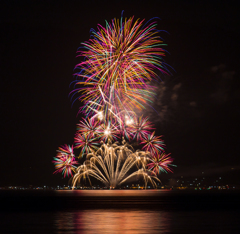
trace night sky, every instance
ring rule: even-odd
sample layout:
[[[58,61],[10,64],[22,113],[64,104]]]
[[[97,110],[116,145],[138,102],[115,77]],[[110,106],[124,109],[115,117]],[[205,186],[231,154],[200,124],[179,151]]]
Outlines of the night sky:
[[[159,17],[158,29],[168,31],[161,34],[167,46],[168,53],[164,61],[171,66],[170,70],[172,74],[161,78],[163,82],[159,84],[157,96],[154,106],[158,114],[149,109],[147,111],[151,119],[155,123],[157,134],[163,135],[167,148],[167,152],[171,152],[175,163],[178,167],[174,169],[175,173],[162,177],[167,179],[181,176],[199,176],[203,170],[206,175],[224,175],[230,179],[239,175],[240,167],[240,145],[239,138],[240,126],[239,122],[240,116],[240,82],[239,77],[240,51],[239,18],[237,5],[232,3],[216,1],[92,1],[1,1],[0,8],[0,65],[1,89],[0,93],[1,107],[1,155],[0,186],[15,185],[59,185],[66,184],[67,180],[60,175],[53,175],[54,167],[51,161],[60,145],[73,143],[76,124],[79,118],[77,113],[81,103],[77,101],[72,107],[68,95],[71,90],[70,83],[73,79],[73,71],[75,64],[80,63],[80,58],[76,58],[76,52],[81,42],[88,40],[90,36],[90,28],[96,29],[98,24],[105,25],[105,20],[109,21],[114,18],[120,18],[123,9],[125,17],[134,17],[148,20],[154,17]]]

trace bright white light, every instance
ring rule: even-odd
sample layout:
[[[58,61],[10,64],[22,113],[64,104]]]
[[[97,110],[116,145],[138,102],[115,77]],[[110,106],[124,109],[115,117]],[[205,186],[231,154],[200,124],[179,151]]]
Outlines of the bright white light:
[[[109,129],[107,128],[104,132],[105,135],[109,135],[111,133]]]
[[[133,120],[131,119],[132,120],[128,120],[127,119],[126,124],[129,125],[133,124]]]
[[[126,114],[125,117],[126,125],[130,125],[133,124],[134,120],[133,122],[133,119],[129,119],[129,118]]]
[[[98,111],[98,119],[102,120],[103,118],[103,114],[101,110],[99,113]]]

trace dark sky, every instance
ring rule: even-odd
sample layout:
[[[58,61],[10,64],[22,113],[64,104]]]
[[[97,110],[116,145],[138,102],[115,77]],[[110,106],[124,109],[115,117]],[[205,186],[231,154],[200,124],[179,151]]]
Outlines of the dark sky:
[[[74,67],[80,60],[76,56],[76,51],[80,43],[89,39],[91,27],[96,29],[98,23],[105,26],[105,20],[109,21],[113,18],[120,18],[123,9],[125,17],[134,17],[148,20],[153,17],[161,18],[157,29],[166,30],[161,35],[168,45],[167,49],[169,53],[165,58],[166,63],[173,67],[171,76],[161,78],[164,82],[159,85],[157,97],[154,106],[159,114],[154,114],[149,110],[150,119],[156,123],[157,133],[163,135],[167,146],[167,152],[171,152],[175,159],[174,163],[178,166],[170,177],[178,176],[182,174],[195,176],[202,171],[212,174],[226,173],[231,170],[239,171],[240,163],[239,121],[240,117],[239,101],[240,97],[239,64],[240,41],[238,8],[237,4],[219,1],[95,1],[88,1],[1,1],[0,8],[0,65],[1,89],[0,93],[1,107],[1,157],[0,186],[11,185],[54,185],[66,183],[60,175],[53,175],[54,167],[51,161],[58,147],[63,144],[72,144],[78,118],[76,116],[80,103],[76,103],[72,108],[68,95],[71,90],[68,86],[73,79],[72,75]]]

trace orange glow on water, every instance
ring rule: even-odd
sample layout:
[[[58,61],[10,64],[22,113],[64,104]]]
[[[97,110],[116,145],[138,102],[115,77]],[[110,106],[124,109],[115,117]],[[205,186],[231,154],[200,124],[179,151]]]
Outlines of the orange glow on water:
[[[56,219],[56,225],[58,230],[69,233],[112,233],[127,233],[131,234],[138,233],[165,233],[169,231],[170,225],[169,214],[165,211],[153,211],[131,210],[118,210],[112,209],[108,210],[100,209],[94,210],[84,210],[76,212],[69,212],[59,213]]]

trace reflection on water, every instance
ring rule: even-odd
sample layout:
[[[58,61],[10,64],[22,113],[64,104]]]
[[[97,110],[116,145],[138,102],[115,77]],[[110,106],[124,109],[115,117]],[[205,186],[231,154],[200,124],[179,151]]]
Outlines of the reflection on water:
[[[134,197],[149,196],[147,197],[163,195],[171,193],[171,190],[167,189],[163,189],[159,190],[153,189],[154,190],[147,189],[149,190],[60,190],[56,191],[59,197],[60,196],[72,196],[99,197],[105,197],[122,196],[120,197],[128,196],[132,197],[133,195]]]
[[[60,212],[56,214],[56,228],[59,233],[82,233],[86,234],[91,233],[127,233],[131,234],[136,233],[164,233],[168,232],[170,223],[169,222],[169,216],[168,212],[164,211],[158,211],[124,210],[112,210],[114,209],[107,210],[97,209],[95,210],[86,210],[75,212]]]
[[[169,191],[148,190],[138,191],[112,191],[108,190],[98,191],[92,191],[58,191],[54,192],[40,191],[1,191],[0,194],[1,205],[0,210],[0,233],[22,233],[27,234],[46,233],[95,233],[99,234],[106,233],[145,233],[149,234],[154,233],[182,233],[186,234],[205,233],[240,233],[240,207],[239,192],[221,192],[201,191],[197,192]]]

